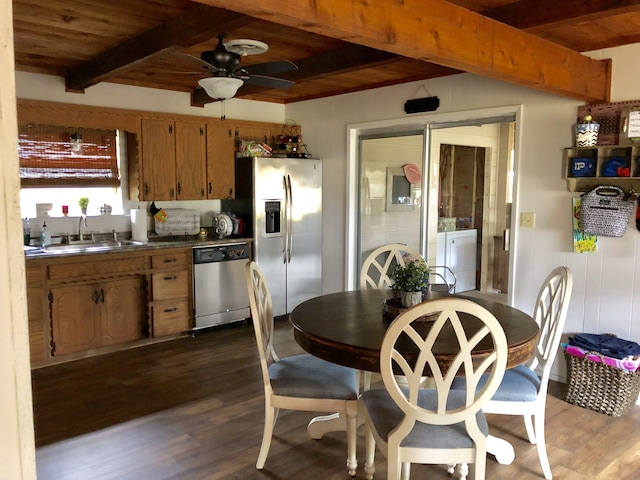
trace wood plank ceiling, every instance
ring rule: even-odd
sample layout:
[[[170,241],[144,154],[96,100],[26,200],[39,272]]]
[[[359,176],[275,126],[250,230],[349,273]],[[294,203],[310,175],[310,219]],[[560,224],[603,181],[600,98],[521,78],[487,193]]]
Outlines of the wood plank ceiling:
[[[640,1],[618,0],[567,1],[535,0],[374,0],[197,0],[151,0],[134,2],[122,0],[13,0],[14,36],[16,70],[65,77],[68,90],[80,92],[102,81],[192,93],[192,104],[201,105],[213,101],[196,85],[207,73],[175,52],[199,56],[202,51],[215,49],[218,35],[227,34],[227,39],[255,39],[269,44],[266,53],[242,57],[242,66],[285,59],[294,62],[299,70],[273,75],[296,82],[289,89],[270,89],[244,84],[235,97],[270,102],[287,103],[455,74],[464,71],[586,101],[608,101],[611,63],[589,59],[582,52],[640,42]]]

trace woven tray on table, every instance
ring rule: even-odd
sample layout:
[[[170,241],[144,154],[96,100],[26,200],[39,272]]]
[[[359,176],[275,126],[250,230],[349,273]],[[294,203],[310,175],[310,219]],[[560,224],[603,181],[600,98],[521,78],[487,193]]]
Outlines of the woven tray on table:
[[[589,351],[589,355],[597,355],[601,357],[601,362],[595,362],[584,357],[579,357],[565,353],[565,358],[567,366],[567,391],[565,400],[569,403],[601,413],[616,417],[620,416],[628,411],[637,401],[640,390],[640,370],[629,371],[605,364],[600,354]]]

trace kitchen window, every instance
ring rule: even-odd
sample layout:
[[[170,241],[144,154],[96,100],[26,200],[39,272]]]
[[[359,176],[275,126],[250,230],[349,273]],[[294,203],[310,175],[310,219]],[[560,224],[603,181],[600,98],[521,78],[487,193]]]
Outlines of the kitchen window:
[[[99,215],[99,208],[105,204],[111,205],[113,214],[123,214],[123,193],[121,183],[126,185],[126,176],[121,174],[125,171],[121,160],[126,158],[126,136],[119,131],[30,124],[19,126],[19,146],[21,189],[20,195],[21,213],[22,217],[36,217],[36,203],[53,203],[50,216],[63,216],[63,206],[68,206],[68,216],[80,216],[80,208],[77,200],[82,197],[90,198],[89,215]]]

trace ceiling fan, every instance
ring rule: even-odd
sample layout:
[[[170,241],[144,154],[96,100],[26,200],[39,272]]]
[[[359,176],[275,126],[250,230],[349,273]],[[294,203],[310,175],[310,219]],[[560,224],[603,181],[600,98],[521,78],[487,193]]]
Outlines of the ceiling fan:
[[[211,76],[199,80],[198,83],[212,99],[223,100],[232,98],[244,83],[269,88],[285,89],[293,85],[293,81],[277,78],[270,75],[297,70],[297,65],[287,60],[276,61],[250,65],[242,68],[241,63],[242,56],[248,54],[247,49],[259,46],[259,50],[249,53],[262,53],[268,46],[262,42],[246,40],[237,42],[232,48],[228,49],[223,42],[225,35],[220,35],[216,49],[202,52],[199,58],[185,54],[178,54],[203,67]],[[243,55],[235,52],[241,52]]]

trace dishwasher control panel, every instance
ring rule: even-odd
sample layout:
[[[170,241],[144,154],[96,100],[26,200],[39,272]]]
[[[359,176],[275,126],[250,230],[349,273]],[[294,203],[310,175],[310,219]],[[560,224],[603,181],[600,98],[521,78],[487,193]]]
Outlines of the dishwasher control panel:
[[[237,244],[212,245],[201,247],[194,247],[193,254],[194,264],[198,264],[222,262],[245,259],[249,259],[250,255],[250,249],[248,243],[241,243]]]

